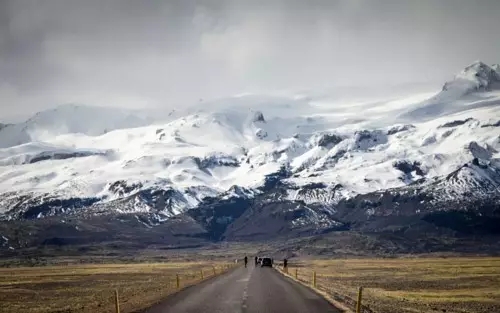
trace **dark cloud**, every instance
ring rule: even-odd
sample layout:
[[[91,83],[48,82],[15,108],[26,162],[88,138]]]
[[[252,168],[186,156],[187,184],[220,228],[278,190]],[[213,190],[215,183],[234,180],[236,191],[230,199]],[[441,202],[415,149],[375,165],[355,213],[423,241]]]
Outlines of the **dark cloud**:
[[[369,0],[307,1],[287,0],[275,1],[209,0],[205,1],[65,0],[0,0],[0,96],[2,116],[32,112],[66,102],[135,107],[150,106],[173,106],[194,102],[200,98],[212,98],[247,91],[262,92],[279,89],[323,88],[350,85],[391,85],[410,82],[443,81],[469,63],[479,59],[489,62],[500,62],[500,41],[495,39],[500,25],[500,2],[496,0],[468,1],[453,0],[431,1]]]

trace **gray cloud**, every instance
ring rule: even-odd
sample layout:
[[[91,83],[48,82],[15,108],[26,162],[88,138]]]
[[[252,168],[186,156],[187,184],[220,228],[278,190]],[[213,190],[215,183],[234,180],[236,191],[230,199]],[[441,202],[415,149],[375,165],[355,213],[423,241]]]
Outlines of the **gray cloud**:
[[[71,102],[129,107],[159,106],[168,107],[196,102],[200,98],[213,98],[247,91],[264,92],[279,89],[325,88],[349,85],[392,85],[411,82],[441,82],[472,61],[479,59],[489,62],[500,62],[500,41],[496,39],[496,30],[500,28],[500,2],[496,0],[468,1],[451,0],[433,1],[368,0],[308,1],[285,0],[271,1],[209,0],[205,1],[63,0],[0,0],[0,116],[32,113],[58,104]]]

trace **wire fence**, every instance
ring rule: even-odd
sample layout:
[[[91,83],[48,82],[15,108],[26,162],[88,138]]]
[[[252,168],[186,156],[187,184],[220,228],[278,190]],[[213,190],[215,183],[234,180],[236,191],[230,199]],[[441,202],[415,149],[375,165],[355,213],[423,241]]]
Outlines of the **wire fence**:
[[[361,286],[347,290],[345,289],[341,291],[334,288],[332,288],[332,277],[319,272],[313,268],[299,265],[289,265],[285,268],[282,263],[276,263],[276,268],[282,273],[296,280],[301,283],[326,294],[334,301],[343,305],[354,312],[359,313],[376,313],[367,305],[362,305],[363,287]]]
[[[199,283],[241,265],[229,259],[224,260],[182,261],[164,259],[164,262],[67,264],[59,264],[36,267],[30,267],[0,268],[0,286],[4,286],[0,292],[0,312],[10,313],[27,312],[62,312],[105,313],[116,312],[117,308],[123,313],[136,312],[157,304],[185,287]]]

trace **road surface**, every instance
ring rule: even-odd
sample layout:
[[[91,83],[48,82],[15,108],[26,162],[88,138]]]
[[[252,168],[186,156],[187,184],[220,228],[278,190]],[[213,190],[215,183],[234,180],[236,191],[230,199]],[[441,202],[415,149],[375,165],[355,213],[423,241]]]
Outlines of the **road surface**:
[[[175,312],[192,313],[296,313],[303,313],[316,312],[320,313],[341,312],[320,296],[308,288],[303,286],[267,267],[262,268],[251,265],[247,268],[242,267],[234,270],[181,291],[169,297],[164,301],[144,311],[148,313],[171,313]]]

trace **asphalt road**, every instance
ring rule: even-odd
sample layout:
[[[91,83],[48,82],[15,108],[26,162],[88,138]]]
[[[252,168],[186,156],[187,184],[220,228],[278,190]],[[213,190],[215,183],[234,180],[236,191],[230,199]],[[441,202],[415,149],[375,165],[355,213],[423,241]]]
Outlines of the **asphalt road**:
[[[164,301],[145,311],[149,313],[168,313],[172,312],[199,313],[297,313],[305,313],[316,312],[320,313],[341,312],[320,296],[308,288],[303,286],[267,267],[262,268],[251,265],[247,268],[241,267],[212,279],[205,281],[200,284],[185,289],[169,297]]]

